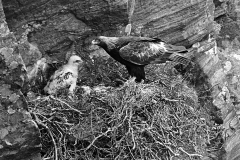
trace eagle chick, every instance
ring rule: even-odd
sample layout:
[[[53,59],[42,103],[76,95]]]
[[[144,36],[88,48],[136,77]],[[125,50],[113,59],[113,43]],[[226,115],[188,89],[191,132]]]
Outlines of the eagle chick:
[[[55,94],[61,89],[70,87],[69,88],[69,93],[73,94],[73,92],[76,86],[78,75],[78,69],[83,63],[82,59],[79,56],[75,55],[74,55],[69,58],[68,63],[64,65],[57,70],[55,72],[50,78],[50,79],[47,84],[44,88],[44,92],[48,94]]]

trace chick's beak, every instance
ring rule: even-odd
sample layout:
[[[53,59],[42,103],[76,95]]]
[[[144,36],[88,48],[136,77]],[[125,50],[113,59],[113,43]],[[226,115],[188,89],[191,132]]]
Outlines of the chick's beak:
[[[78,63],[81,64],[83,63],[83,60],[79,60]]]
[[[76,60],[76,63],[80,64],[84,63],[83,62],[82,58],[81,60]]]

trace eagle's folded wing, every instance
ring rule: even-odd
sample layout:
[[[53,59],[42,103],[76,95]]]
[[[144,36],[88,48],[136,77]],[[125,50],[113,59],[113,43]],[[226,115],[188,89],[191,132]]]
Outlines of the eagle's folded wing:
[[[138,42],[132,42],[127,45],[123,47],[119,50],[120,56],[124,59],[138,65],[143,65],[159,63],[164,63],[167,61],[173,61],[185,64],[187,63],[188,64],[189,63],[189,59],[183,55],[181,54],[187,52],[185,47],[181,46],[176,46],[167,44],[163,42],[154,43],[152,42],[146,42],[140,41]]]
[[[167,56],[165,54],[165,49],[163,43],[142,42],[132,42],[127,45],[121,48],[119,52],[121,57],[126,60],[138,65],[145,65],[149,64],[153,61],[157,59],[161,59],[165,61],[167,61],[163,58]]]
[[[165,49],[166,47],[167,52],[176,53],[184,53],[188,52],[186,48],[183,46],[177,46],[165,43],[164,42]]]

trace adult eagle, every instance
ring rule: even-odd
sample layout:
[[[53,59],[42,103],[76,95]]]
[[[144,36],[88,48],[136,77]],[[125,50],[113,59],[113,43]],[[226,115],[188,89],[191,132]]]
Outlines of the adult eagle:
[[[97,45],[101,47],[113,58],[117,61],[126,66],[128,72],[131,76],[136,77],[136,82],[140,82],[145,79],[145,74],[144,67],[149,64],[165,63],[167,61],[173,61],[178,62],[183,64],[187,64],[191,61],[182,54],[188,52],[185,47],[181,46],[175,46],[170,44],[166,44],[165,42],[158,38],[138,37],[131,36],[125,37],[110,37],[100,36],[92,41],[92,44]]]

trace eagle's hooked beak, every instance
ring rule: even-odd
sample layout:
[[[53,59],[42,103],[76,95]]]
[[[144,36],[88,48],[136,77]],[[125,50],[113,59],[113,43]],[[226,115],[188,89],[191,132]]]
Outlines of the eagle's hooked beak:
[[[95,45],[99,44],[100,43],[96,40],[92,40],[92,44]]]
[[[84,63],[83,62],[83,60],[77,60],[76,62],[80,64]]]

